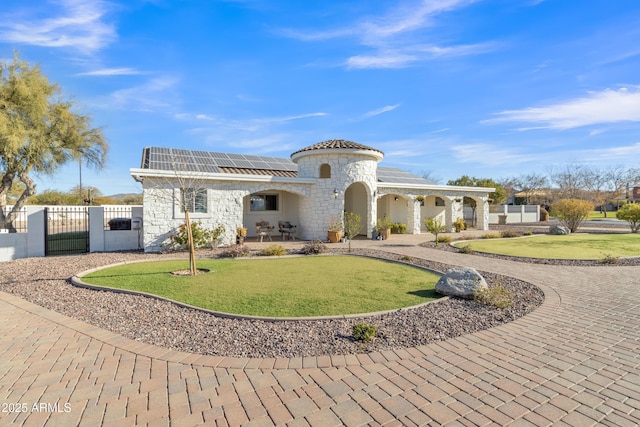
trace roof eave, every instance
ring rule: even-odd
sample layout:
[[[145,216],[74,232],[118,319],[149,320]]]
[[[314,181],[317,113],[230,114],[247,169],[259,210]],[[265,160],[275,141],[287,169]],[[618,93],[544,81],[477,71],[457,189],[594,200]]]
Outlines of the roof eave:
[[[166,179],[198,179],[216,181],[233,181],[256,182],[271,182],[280,183],[303,184],[315,184],[315,180],[307,178],[297,178],[268,175],[239,174],[221,173],[187,172],[181,172],[162,170],[133,168],[129,172],[136,181],[140,181],[146,177]]]

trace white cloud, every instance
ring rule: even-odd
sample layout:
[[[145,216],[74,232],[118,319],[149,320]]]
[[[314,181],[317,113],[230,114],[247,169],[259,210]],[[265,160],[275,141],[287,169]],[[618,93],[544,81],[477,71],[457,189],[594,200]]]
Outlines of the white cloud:
[[[394,110],[400,106],[400,104],[394,104],[396,105],[391,105],[387,106],[368,112],[362,116],[364,117],[362,118],[368,118],[376,116]]]
[[[176,104],[176,96],[170,91],[178,84],[179,80],[171,77],[160,77],[153,79],[142,85],[120,90],[113,92],[110,96],[113,105],[119,108],[129,108],[140,111],[147,111],[163,109]]]
[[[440,46],[435,43],[424,44],[424,34],[419,37],[412,34],[434,25],[432,21],[436,15],[465,7],[478,0],[423,0],[406,2],[382,16],[363,19],[346,27],[320,31],[306,31],[284,30],[280,32],[286,36],[304,41],[318,41],[344,37],[356,38],[359,44],[372,49],[369,53],[357,54],[346,59],[343,64],[349,69],[380,68],[404,68],[416,62],[437,58],[477,54],[496,49],[492,43]]]
[[[484,166],[491,167],[506,165],[510,165],[527,162],[536,161],[535,156],[528,154],[523,154],[508,150],[499,146],[483,143],[478,143],[474,144],[465,144],[452,146],[453,156],[459,161],[463,163],[470,163],[479,164]]]
[[[583,153],[583,157],[584,161],[609,162],[614,161],[628,161],[631,159],[636,159],[640,150],[640,142],[636,142],[636,143],[629,145],[586,150]]]
[[[30,9],[20,14],[6,15],[0,16],[0,40],[12,43],[50,47],[71,47],[86,53],[90,53],[101,49],[116,39],[116,32],[114,26],[104,21],[104,16],[107,11],[107,3],[99,0],[56,0],[53,4],[57,6],[53,17],[43,18],[35,16],[36,12]]]
[[[637,88],[621,88],[617,90],[608,89],[598,92],[588,92],[588,96],[542,107],[532,107],[519,110],[507,110],[496,114],[501,117],[484,121],[484,123],[513,122],[529,123],[535,126],[522,128],[518,130],[543,129],[550,129],[563,130],[598,124],[630,121],[635,122],[640,121],[640,92]]]
[[[131,68],[104,68],[106,69],[101,69],[75,74],[78,76],[109,76],[130,75],[140,75],[145,73]]]

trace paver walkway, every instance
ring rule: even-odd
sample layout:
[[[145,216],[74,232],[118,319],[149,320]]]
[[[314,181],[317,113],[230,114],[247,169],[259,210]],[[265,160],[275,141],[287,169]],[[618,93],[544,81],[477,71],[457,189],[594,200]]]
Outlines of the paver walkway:
[[[507,325],[426,346],[366,354],[283,359],[246,359],[192,355],[136,342],[51,311],[0,291],[0,425],[57,426],[84,425],[172,425],[323,426],[344,425],[510,425],[630,426],[640,424],[640,267],[570,267],[526,264],[432,250],[414,246],[410,239],[360,243],[396,252],[518,277],[540,286],[546,294],[545,303],[533,313]]]

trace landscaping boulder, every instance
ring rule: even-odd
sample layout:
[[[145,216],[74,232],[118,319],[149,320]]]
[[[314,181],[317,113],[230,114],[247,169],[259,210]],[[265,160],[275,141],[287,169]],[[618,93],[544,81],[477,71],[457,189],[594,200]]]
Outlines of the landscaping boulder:
[[[567,235],[571,233],[570,229],[564,226],[558,225],[552,225],[549,230],[549,234],[554,235]]]
[[[455,267],[448,270],[445,275],[440,278],[436,285],[436,291],[444,295],[453,296],[470,299],[474,298],[474,291],[483,288],[487,288],[488,286],[485,280],[475,269],[467,267]]]

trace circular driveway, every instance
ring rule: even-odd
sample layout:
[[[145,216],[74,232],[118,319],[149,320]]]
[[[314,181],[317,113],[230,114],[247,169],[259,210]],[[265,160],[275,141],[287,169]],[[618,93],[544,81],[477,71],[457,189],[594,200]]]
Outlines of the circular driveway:
[[[387,240],[384,245],[376,241],[353,242],[384,250],[516,277],[539,286],[545,293],[545,303],[529,315],[500,327],[424,346],[355,355],[265,359],[200,356],[140,343],[35,305],[8,293],[0,293],[0,424],[31,425],[238,425],[259,426],[282,425],[492,425],[639,425],[640,416],[640,267],[581,267],[528,264],[422,248],[410,237]],[[41,262],[64,262],[64,258],[50,259]]]

